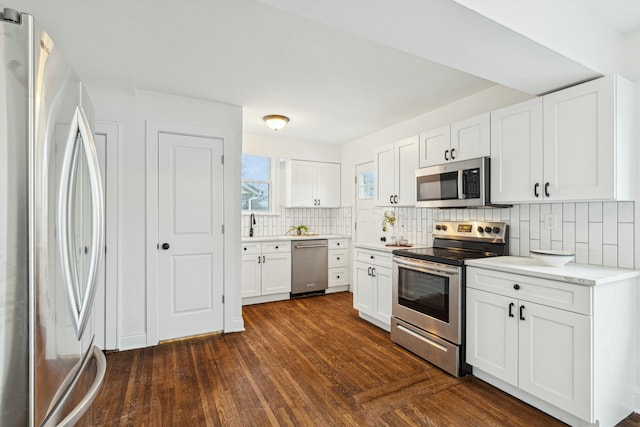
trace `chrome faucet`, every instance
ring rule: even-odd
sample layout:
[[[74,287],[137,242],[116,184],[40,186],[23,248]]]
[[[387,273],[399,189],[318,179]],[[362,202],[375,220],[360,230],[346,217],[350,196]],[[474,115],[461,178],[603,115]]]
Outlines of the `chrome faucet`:
[[[254,213],[251,213],[250,218],[250,222],[249,237],[253,237],[254,233],[254,229],[253,226],[256,225],[256,221]]]

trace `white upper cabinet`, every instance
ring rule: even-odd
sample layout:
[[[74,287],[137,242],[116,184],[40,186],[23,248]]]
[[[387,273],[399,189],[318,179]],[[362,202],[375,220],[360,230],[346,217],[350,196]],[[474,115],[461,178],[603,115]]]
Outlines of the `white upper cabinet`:
[[[453,161],[460,161],[490,155],[490,112],[479,115],[438,128],[420,134],[419,151],[420,158],[419,163],[420,168],[441,164]]]
[[[542,115],[543,105],[541,97],[530,100],[495,111],[491,113],[491,202],[496,203],[507,203],[517,201],[523,202],[539,200],[542,196],[540,185],[543,181],[542,152]],[[537,200],[535,194],[539,195]]]
[[[510,203],[540,201],[620,200],[632,200],[633,194],[635,149],[632,138],[635,113],[635,85],[619,76],[608,76],[546,95],[542,97],[502,109],[491,113],[491,201],[497,203]]]
[[[287,207],[325,207],[329,208],[340,207],[340,164],[294,160],[289,160],[286,164],[286,186],[285,203]]]
[[[456,122],[451,124],[451,142],[450,161],[461,161],[490,155],[490,113],[486,113],[464,120]]]
[[[421,168],[446,163],[449,159],[449,152],[451,145],[451,128],[450,124],[445,126],[422,133],[419,136],[419,167]]]
[[[415,180],[415,171],[418,167],[418,137],[414,136],[380,148],[375,150],[376,192],[376,206],[414,206],[416,201]]]

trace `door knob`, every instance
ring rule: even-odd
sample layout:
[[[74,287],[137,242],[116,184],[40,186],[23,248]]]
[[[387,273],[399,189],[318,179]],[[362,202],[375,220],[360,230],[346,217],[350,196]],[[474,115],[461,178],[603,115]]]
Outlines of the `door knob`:
[[[170,248],[170,244],[168,243],[163,243],[161,246],[162,249],[164,250],[168,250]]]

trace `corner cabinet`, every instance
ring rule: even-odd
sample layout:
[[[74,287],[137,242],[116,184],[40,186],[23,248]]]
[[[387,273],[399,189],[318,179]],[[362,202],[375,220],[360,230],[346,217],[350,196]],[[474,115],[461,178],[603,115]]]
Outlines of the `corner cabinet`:
[[[466,317],[466,362],[472,366],[475,375],[572,425],[598,422],[602,425],[613,425],[628,415],[633,409],[633,393],[625,394],[635,381],[628,379],[628,363],[635,363],[635,357],[627,351],[619,347],[622,343],[635,342],[634,334],[636,321],[634,303],[624,302],[626,298],[635,297],[635,279],[619,284],[612,283],[593,287],[473,267],[467,267]]]
[[[387,331],[390,331],[392,298],[392,257],[391,252],[360,248],[356,248],[354,267],[354,308],[358,310],[360,317]]]
[[[333,208],[340,207],[341,198],[340,177],[341,171],[340,164],[320,162],[293,160],[288,160],[285,165],[285,181],[286,185],[285,198],[285,203],[287,207],[318,207]]]
[[[374,153],[375,157],[375,169],[376,175],[375,179],[376,201],[376,206],[414,206],[416,201],[415,178],[415,171],[418,167],[418,137],[414,136],[377,149]]]
[[[635,150],[632,137],[635,117],[635,85],[619,76],[614,75],[605,77],[549,94],[542,97],[491,112],[491,175],[492,181],[491,196],[492,202],[502,203],[553,201],[608,200],[633,200],[633,193]]]
[[[490,114],[486,113],[419,134],[419,168],[428,167],[454,161],[461,161],[490,155]]]
[[[273,301],[289,298],[291,290],[291,241],[277,240],[273,241],[242,243],[241,274],[242,301],[243,305]]]

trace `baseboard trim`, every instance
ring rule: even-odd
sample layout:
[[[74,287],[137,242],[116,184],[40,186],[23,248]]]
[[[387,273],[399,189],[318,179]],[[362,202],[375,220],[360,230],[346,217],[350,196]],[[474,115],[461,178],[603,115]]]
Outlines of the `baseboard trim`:
[[[119,344],[118,349],[119,351],[134,349],[147,347],[147,335],[144,331],[140,333],[138,333],[121,336],[119,340]]]

